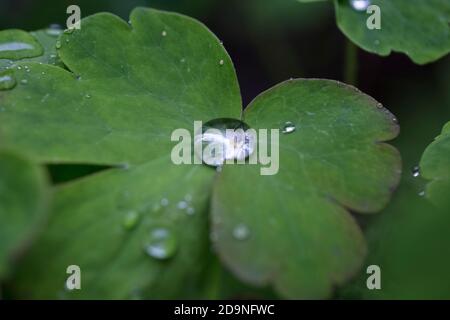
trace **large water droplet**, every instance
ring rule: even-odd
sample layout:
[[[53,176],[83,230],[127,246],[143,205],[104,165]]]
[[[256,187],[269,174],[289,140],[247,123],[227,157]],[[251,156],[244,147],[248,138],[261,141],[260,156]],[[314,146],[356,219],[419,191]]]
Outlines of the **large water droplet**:
[[[0,74],[0,90],[6,90],[11,89],[16,85],[16,81],[14,76],[12,74],[4,73],[5,74]]]
[[[359,11],[366,11],[366,10],[371,3],[370,0],[349,0],[350,2],[350,4],[354,10]]]
[[[251,129],[243,122],[239,120],[226,118],[210,120],[203,125],[201,133],[196,133],[194,140],[196,156],[205,163],[209,165],[218,167],[222,165],[228,160],[235,160],[242,161],[251,155],[255,149],[256,139],[256,131]]]
[[[63,31],[61,26],[57,24],[51,24],[46,30],[46,34],[50,36],[55,37],[59,36]]]
[[[168,229],[164,227],[158,227],[151,230],[144,242],[144,249],[147,254],[152,257],[158,259],[167,259],[173,256],[177,250],[178,244],[177,240],[173,232]]]
[[[233,230],[233,237],[238,240],[244,240],[248,238],[250,233],[248,227],[244,224],[238,224]]]
[[[415,177],[419,177],[420,175],[420,167],[418,166],[414,166],[412,169],[412,176]]]
[[[296,126],[292,122],[288,121],[286,122],[285,122],[282,128],[282,133],[287,134],[294,132],[296,130]]]
[[[129,230],[135,227],[137,223],[139,220],[139,216],[138,212],[134,211],[131,211],[127,212],[123,220],[123,224],[124,228]]]

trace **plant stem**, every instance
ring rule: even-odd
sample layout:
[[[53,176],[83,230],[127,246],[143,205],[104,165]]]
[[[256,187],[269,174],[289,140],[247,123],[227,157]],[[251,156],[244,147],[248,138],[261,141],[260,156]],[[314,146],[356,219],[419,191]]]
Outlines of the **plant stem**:
[[[354,85],[356,86],[357,84],[358,72],[358,50],[357,46],[353,44],[350,40],[346,40],[345,54],[344,77],[344,81],[348,84]]]

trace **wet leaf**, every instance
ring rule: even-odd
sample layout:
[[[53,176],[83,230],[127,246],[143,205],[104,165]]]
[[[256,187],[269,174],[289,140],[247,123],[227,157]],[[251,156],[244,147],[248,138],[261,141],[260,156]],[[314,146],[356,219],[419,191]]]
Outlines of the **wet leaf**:
[[[365,243],[360,229],[347,209],[363,213],[376,212],[385,206],[399,179],[400,161],[398,151],[382,142],[394,138],[398,132],[398,127],[390,113],[374,100],[351,87],[334,81],[324,80],[299,80],[283,83],[265,92],[255,99],[245,111],[245,121],[254,129],[280,129],[279,149],[280,153],[279,172],[274,175],[260,175],[260,166],[225,166],[215,186],[212,204],[212,216],[215,245],[222,260],[242,279],[256,285],[272,284],[282,296],[292,298],[323,298],[329,296],[334,285],[342,284],[361,267],[366,251]]]

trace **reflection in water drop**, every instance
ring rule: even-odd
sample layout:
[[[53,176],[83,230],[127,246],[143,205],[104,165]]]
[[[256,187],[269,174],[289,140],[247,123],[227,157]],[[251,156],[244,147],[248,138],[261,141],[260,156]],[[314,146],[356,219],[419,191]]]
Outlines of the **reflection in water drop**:
[[[135,227],[139,219],[139,214],[135,211],[131,211],[127,212],[124,218],[123,223],[124,228],[129,230]]]
[[[285,123],[282,128],[282,133],[287,134],[294,132],[296,129],[296,127],[292,122],[288,121],[286,122]]]
[[[144,249],[147,254],[152,257],[159,260],[167,259],[173,256],[177,250],[178,244],[177,240],[174,234],[168,229],[163,227],[159,227],[151,230],[147,237],[144,241]]]
[[[221,118],[209,121],[203,125],[201,133],[196,133],[194,140],[196,156],[201,159],[205,164],[217,167],[221,166],[228,160],[234,160],[243,161],[252,154],[255,148],[256,140],[256,131],[251,129],[243,122],[239,120],[227,118]]]

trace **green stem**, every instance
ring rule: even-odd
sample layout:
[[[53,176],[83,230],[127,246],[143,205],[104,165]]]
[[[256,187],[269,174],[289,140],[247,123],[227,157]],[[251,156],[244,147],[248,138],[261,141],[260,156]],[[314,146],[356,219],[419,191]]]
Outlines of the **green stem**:
[[[345,56],[345,60],[344,81],[348,84],[355,85],[356,87],[358,75],[358,50],[357,46],[353,44],[350,40],[346,40]]]

